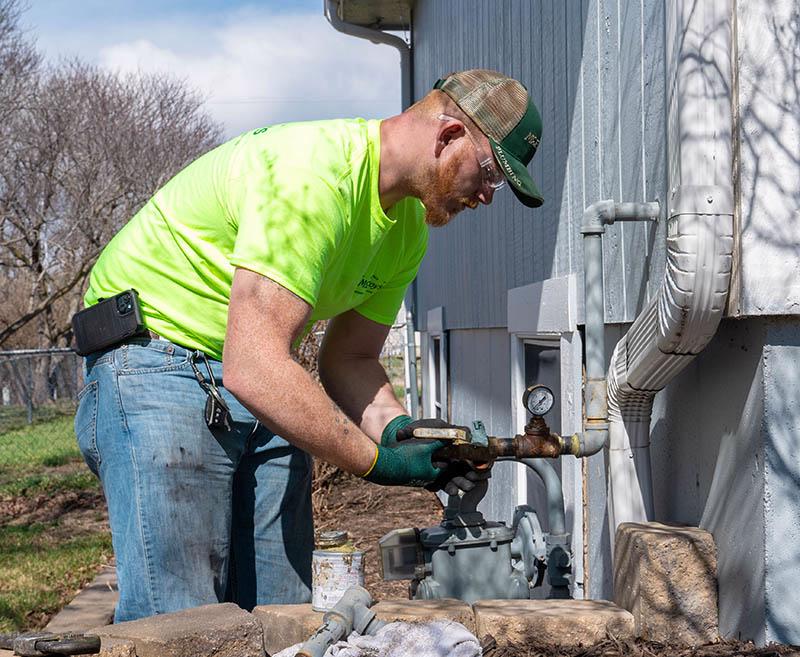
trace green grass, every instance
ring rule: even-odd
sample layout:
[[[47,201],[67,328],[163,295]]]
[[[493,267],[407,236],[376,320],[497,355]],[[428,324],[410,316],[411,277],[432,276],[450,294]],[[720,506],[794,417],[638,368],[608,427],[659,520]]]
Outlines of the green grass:
[[[41,627],[51,615],[65,605],[77,592],[82,585],[91,580],[101,564],[108,562],[112,554],[110,534],[106,531],[66,529],[61,517],[47,523],[0,525],[0,633],[22,631]],[[64,492],[97,489],[100,483],[83,463],[73,431],[72,417],[55,414],[53,419],[0,433],[0,503],[43,495],[58,496]]]
[[[33,424],[47,422],[60,417],[73,417],[75,409],[75,402],[70,399],[33,407]],[[0,406],[0,434],[16,429],[29,427],[28,423],[27,410],[26,406]]]
[[[392,356],[382,358],[382,363],[387,373],[389,380],[392,385],[395,396],[401,400],[405,400],[405,381],[404,362],[402,357]]]
[[[100,485],[98,479],[85,467],[76,471],[53,474],[44,473],[32,474],[0,484],[0,496],[7,497],[31,497],[42,494],[54,494],[59,492],[98,489]]]
[[[73,420],[71,416],[61,416],[51,420],[16,429],[0,434],[0,493],[8,485],[32,475],[46,474],[47,469],[71,463],[79,463],[82,459],[73,430]]]
[[[0,633],[17,632],[41,625],[42,621],[57,611],[76,594],[80,587],[92,579],[100,564],[107,562],[112,554],[110,533],[102,533],[83,535],[66,540],[52,531],[56,524],[0,527]]]

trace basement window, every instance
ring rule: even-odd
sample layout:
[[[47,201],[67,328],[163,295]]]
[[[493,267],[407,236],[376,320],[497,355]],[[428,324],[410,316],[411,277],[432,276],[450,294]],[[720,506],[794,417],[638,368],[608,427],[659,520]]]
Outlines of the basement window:
[[[557,433],[561,433],[561,379],[560,342],[559,338],[549,339],[522,339],[523,354],[524,388],[538,384],[547,386],[554,394],[554,403],[552,408],[545,418],[551,430]],[[530,414],[525,410],[526,422],[530,419]]]

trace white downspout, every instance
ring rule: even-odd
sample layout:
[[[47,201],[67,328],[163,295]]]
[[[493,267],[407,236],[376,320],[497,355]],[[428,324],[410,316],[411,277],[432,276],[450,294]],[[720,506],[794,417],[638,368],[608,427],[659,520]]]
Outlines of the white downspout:
[[[650,420],[654,395],[668,384],[711,340],[724,313],[731,276],[734,247],[733,232],[734,201],[733,196],[732,30],[733,8],[729,0],[710,0],[699,12],[696,0],[679,0],[667,3],[668,154],[670,193],[667,233],[667,268],[659,292],[614,349],[608,373],[609,433],[609,520],[612,543],[616,527],[623,522],[653,519],[653,496],[649,446]]]
[[[653,518],[653,497],[649,447],[650,421],[654,396],[694,359],[713,337],[724,311],[730,279],[733,248],[732,221],[732,200],[725,190],[707,187],[691,188],[684,187],[673,195],[667,229],[667,267],[660,291],[615,347],[608,372],[609,460],[609,520],[612,537],[620,522],[641,522]],[[709,209],[701,213],[700,201]]]
[[[412,101],[411,78],[411,50],[409,44],[400,37],[378,30],[348,23],[342,20],[338,15],[339,0],[324,0],[324,12],[326,18],[333,28],[344,34],[368,40],[375,44],[385,44],[394,47],[400,54],[401,82],[401,98],[403,110],[409,107]]]
[[[400,55],[401,83],[401,101],[404,111],[412,104],[412,71],[411,48],[402,38],[379,30],[356,25],[343,21],[338,15],[339,0],[323,0],[325,17],[334,29],[349,36],[366,39],[375,44],[387,44],[397,49]],[[406,399],[406,406],[413,418],[419,418],[416,360],[416,335],[412,305],[416,297],[416,278],[412,283],[406,298],[406,356],[404,360]]]

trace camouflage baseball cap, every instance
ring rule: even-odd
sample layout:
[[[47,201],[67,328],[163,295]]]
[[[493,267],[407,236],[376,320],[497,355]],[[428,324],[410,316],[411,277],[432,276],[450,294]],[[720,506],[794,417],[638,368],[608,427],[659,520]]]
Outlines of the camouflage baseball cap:
[[[543,202],[543,198],[526,168],[533,157],[540,142],[542,127],[541,117],[524,86],[515,79],[494,71],[482,69],[472,69],[451,74],[437,81],[434,87],[447,94],[487,137],[493,149],[495,158],[516,196],[527,207],[539,207]]]

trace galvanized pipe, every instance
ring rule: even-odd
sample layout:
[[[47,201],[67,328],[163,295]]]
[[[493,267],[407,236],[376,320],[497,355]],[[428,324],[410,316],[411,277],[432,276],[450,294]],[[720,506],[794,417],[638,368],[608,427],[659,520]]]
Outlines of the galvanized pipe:
[[[608,414],[606,373],[604,296],[602,238],[606,226],[618,221],[655,220],[659,217],[660,207],[658,203],[616,203],[611,200],[603,200],[588,206],[584,212],[581,232],[583,236],[584,258],[585,335],[586,353],[586,382],[584,392],[585,424],[577,449],[573,450],[574,456],[587,456],[597,453],[606,445],[608,438]]]
[[[547,501],[547,508],[549,528],[549,533],[559,535],[566,534],[566,523],[563,493],[560,479],[555,469],[551,463],[542,459],[526,458],[518,460],[532,470],[539,476],[545,486]],[[497,460],[516,460],[507,456]]]

